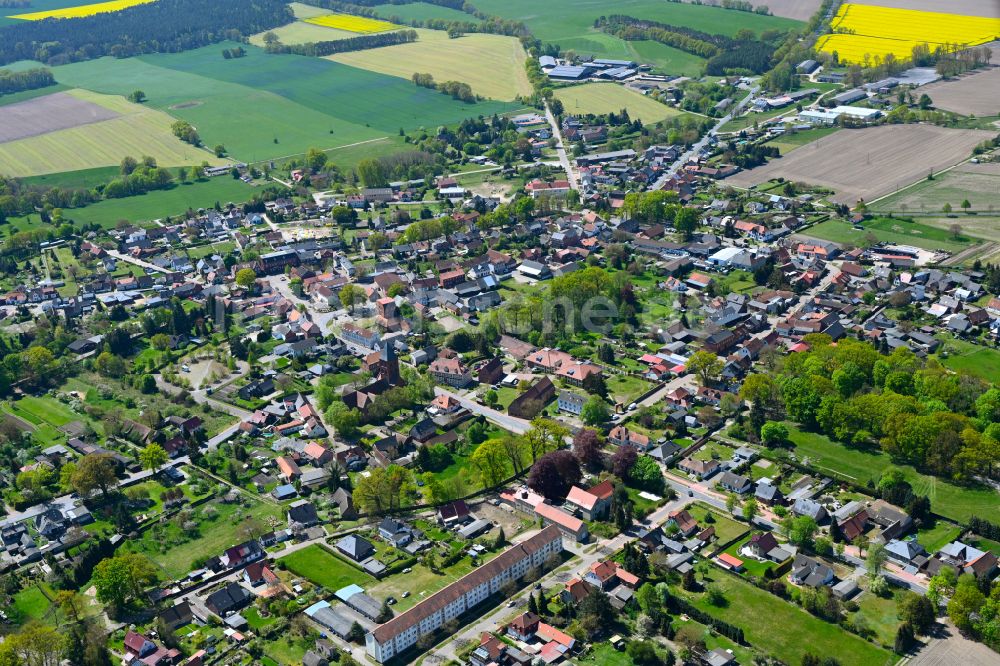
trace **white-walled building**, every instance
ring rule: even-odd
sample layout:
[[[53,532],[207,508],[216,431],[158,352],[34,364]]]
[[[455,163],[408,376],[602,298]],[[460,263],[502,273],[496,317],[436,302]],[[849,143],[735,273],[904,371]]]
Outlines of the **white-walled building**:
[[[498,592],[505,583],[521,578],[532,568],[541,567],[547,558],[562,551],[562,534],[556,526],[549,526],[525,541],[512,547],[500,555],[391,620],[377,627],[366,635],[367,654],[380,663],[384,663],[417,643],[420,637],[433,632],[452,619],[456,618]]]

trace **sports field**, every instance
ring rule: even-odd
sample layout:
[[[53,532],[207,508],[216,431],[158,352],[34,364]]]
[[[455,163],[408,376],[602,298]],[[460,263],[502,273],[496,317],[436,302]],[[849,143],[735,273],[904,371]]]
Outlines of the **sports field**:
[[[248,56],[228,61],[218,56],[220,50],[237,44],[224,43],[176,54],[158,54],[126,59],[105,58],[54,68],[57,80],[104,93],[125,95],[138,88],[147,92],[147,105],[194,124],[206,145],[223,144],[232,156],[248,163],[301,154],[311,147],[331,148],[398,134],[398,130],[455,123],[470,116],[507,112],[512,105],[494,102],[467,104],[404,80],[322,59],[291,55],[271,55],[254,46],[244,45]]]
[[[150,155],[163,165],[184,165],[199,164],[204,161],[214,164],[224,163],[207,151],[182,142],[171,133],[170,127],[174,120],[165,113],[126,101],[123,97],[99,94],[85,90],[73,90],[59,95],[73,98],[79,102],[101,107],[111,114],[111,118],[29,136],[0,144],[0,160],[5,174],[13,176],[29,176],[120,164],[122,157]],[[40,111],[53,106],[45,96],[26,103],[39,106]]]
[[[565,113],[580,114],[587,113],[602,114],[627,110],[631,118],[638,118],[645,124],[654,124],[672,116],[680,115],[682,112],[622,86],[612,83],[589,83],[583,85],[559,88],[554,95],[563,103]]]
[[[780,177],[795,181],[824,186],[835,190],[834,202],[854,205],[860,198],[869,201],[893,192],[926,176],[929,171],[938,172],[967,158],[976,145],[993,136],[996,132],[951,129],[928,125],[887,125],[855,130],[845,129],[819,139],[806,150],[798,150],[760,167],[739,173],[726,180],[729,184],[739,187],[749,187]]]
[[[48,10],[16,14],[9,18],[32,21],[52,18],[63,19],[81,18],[103,13],[117,12],[138,5],[155,1],[153,0],[107,0],[109,1]]]
[[[1000,32],[1000,17],[965,16],[957,14],[846,3],[841,6],[831,24],[832,35],[821,38],[817,43],[817,49],[830,53],[837,52],[841,62],[864,63],[866,56],[872,60],[891,53],[900,60],[909,57],[917,44],[928,44],[932,48],[958,44],[972,46],[983,44],[996,39]],[[948,4],[942,3],[940,8],[946,8]]]
[[[450,39],[444,31],[418,29],[419,37],[416,42],[338,54],[327,58],[333,61],[410,80],[413,73],[431,73],[437,82],[458,81],[468,83],[477,95],[500,100],[512,100],[517,97],[530,95],[532,91],[524,66],[526,55],[520,41],[512,37],[483,34],[468,34],[456,39]]]
[[[621,0],[610,6],[606,0],[476,0],[475,6],[486,13],[524,22],[539,40],[558,44],[565,49],[574,50],[577,54],[608,58],[622,58],[644,60],[659,68],[667,63],[638,57],[628,42],[596,30],[593,26],[598,17],[612,13],[622,14],[695,29],[709,33],[733,36],[741,29],[745,28],[757,33],[770,29],[783,30],[800,27],[802,23],[788,19],[708,6],[658,0]]]
[[[919,213],[939,213],[945,204],[949,204],[956,213],[964,212],[960,204],[967,199],[971,205],[970,211],[987,212],[991,207],[995,210],[1000,207],[1000,164],[971,164],[967,163],[945,173],[937,175],[933,180],[923,179],[907,189],[880,200],[870,207],[875,211],[885,211]],[[966,220],[958,220],[958,224],[964,224]]]
[[[843,244],[862,246],[866,245],[866,238],[873,236],[880,241],[915,246],[930,250],[942,249],[954,253],[967,248],[971,244],[980,242],[979,238],[972,238],[962,234],[956,239],[948,230],[915,222],[909,222],[899,219],[878,218],[864,221],[863,230],[854,229],[848,222],[838,219],[833,219],[808,228],[802,232],[804,235]]]

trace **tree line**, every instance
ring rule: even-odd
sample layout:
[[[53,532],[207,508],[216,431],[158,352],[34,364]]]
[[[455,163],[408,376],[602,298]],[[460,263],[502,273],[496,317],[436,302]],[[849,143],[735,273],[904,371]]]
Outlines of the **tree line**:
[[[56,81],[50,70],[46,68],[33,68],[28,70],[14,71],[6,69],[0,70],[0,95],[8,94],[55,85]]]
[[[183,51],[226,40],[235,40],[289,23],[294,19],[292,12],[282,0],[216,0],[208,4],[198,0],[158,0],[157,2],[138,5],[121,11],[68,20],[57,19],[25,22],[0,28],[0,65],[28,58],[55,65],[107,56],[122,58],[146,53]]]
[[[302,44],[287,45],[280,42],[272,32],[264,35],[265,48],[268,53],[287,54],[321,57],[339,53],[363,50],[413,42],[418,40],[418,33],[414,30],[402,30],[393,32],[365,35],[339,40],[314,42]]]

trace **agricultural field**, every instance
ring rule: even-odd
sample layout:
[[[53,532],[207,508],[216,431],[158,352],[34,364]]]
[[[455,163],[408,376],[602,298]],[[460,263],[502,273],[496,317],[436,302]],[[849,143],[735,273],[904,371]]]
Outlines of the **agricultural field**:
[[[8,18],[32,21],[50,19],[66,19],[81,18],[100,14],[120,11],[135,6],[148,3],[155,0],[109,0],[109,1],[41,11],[17,14]]]
[[[961,234],[956,237],[947,229],[891,218],[877,218],[864,221],[864,228],[860,230],[856,229],[848,222],[836,219],[826,221],[805,230],[802,234],[808,236],[843,244],[864,246],[869,236],[873,236],[879,241],[915,246],[930,250],[942,249],[951,252],[959,252],[979,240]]]
[[[938,175],[932,180],[923,180],[906,189],[882,199],[870,206],[871,210],[880,211],[923,213],[931,213],[940,212],[945,204],[949,204],[955,212],[966,212],[961,206],[962,201],[968,200],[972,207],[967,210],[974,212],[987,212],[1000,206],[1000,164],[977,164],[965,163],[947,172]],[[955,223],[954,219],[950,219],[948,223]],[[960,220],[958,224],[964,224],[965,220]]]
[[[170,125],[175,121],[166,114],[112,95],[104,95],[85,90],[73,90],[66,93],[56,93],[57,99],[47,96],[27,102],[22,110],[35,114],[50,114],[47,119],[40,121],[29,118],[5,126],[4,135],[18,138],[0,143],[0,162],[8,176],[29,176],[115,165],[125,156],[151,155],[164,165],[189,165],[202,163],[219,164],[224,162],[207,151],[183,143],[170,132]],[[81,114],[74,124],[71,114]],[[94,118],[94,122],[80,123],[90,118]],[[50,131],[46,127],[59,128]]]
[[[29,7],[0,7],[0,27],[7,25],[22,23],[24,19],[14,18],[15,15],[22,15],[28,13],[46,12],[66,9],[84,5],[93,4],[85,0],[32,0]]]
[[[481,10],[489,14],[525,22],[534,35],[543,42],[556,43],[579,54],[607,58],[625,58],[643,60],[659,68],[664,68],[668,63],[658,59],[641,58],[633,51],[629,42],[596,30],[593,26],[596,19],[611,12],[607,0],[548,0],[542,3],[535,0],[479,0],[475,4]],[[801,26],[799,22],[788,19],[701,5],[653,0],[622,0],[614,4],[614,12],[708,32],[733,36],[741,29],[746,28],[758,34],[768,29],[784,30]]]
[[[149,99],[145,104],[194,124],[206,145],[223,144],[231,156],[247,163],[298,155],[313,147],[330,149],[397,135],[399,129],[455,123],[470,116],[512,111],[511,105],[494,102],[467,104],[400,79],[318,58],[290,55],[271,55],[256,47],[244,45],[248,56],[225,61],[219,54],[220,49],[237,45],[224,43],[181,53],[158,54],[126,59],[105,58],[54,68],[57,79],[103,93],[125,95],[138,88],[145,90]]]
[[[699,76],[703,70],[705,59],[670,46],[658,42],[642,40],[626,42],[631,54],[630,58],[640,62],[654,64],[652,72],[682,76]]]
[[[43,185],[53,187],[71,188],[76,187],[93,188],[99,185],[104,184],[120,175],[120,166],[112,166],[56,173],[24,178],[25,183],[36,185]]]
[[[455,21],[476,21],[474,17],[459,10],[423,2],[414,2],[406,4],[391,4],[375,5],[371,7],[380,17],[387,19],[398,19],[404,23],[415,20],[420,21],[435,19]]]
[[[965,115],[988,116],[1000,114],[1000,68],[993,67],[983,70],[978,70],[955,79],[943,80],[921,87],[920,91],[931,98],[933,105],[937,108]]]
[[[948,337],[943,347],[939,352],[939,358],[943,364],[951,370],[966,372],[980,377],[994,383],[1000,383],[1000,351],[954,338]]]
[[[400,27],[395,24],[366,17],[335,13],[311,17],[303,20],[307,23],[314,25],[360,34],[372,34],[394,30]]]
[[[893,466],[903,471],[906,480],[910,482],[915,492],[930,497],[933,511],[947,518],[964,523],[971,515],[983,515],[1000,511],[1000,494],[988,487],[960,486],[941,479],[920,473],[911,466],[894,464],[890,457],[876,448],[861,449],[842,445],[821,434],[803,431],[788,423],[790,435],[798,461],[821,473],[847,479],[856,483],[865,484],[870,480],[876,482],[884,469]]]
[[[756,8],[763,5],[767,7],[773,15],[800,21],[808,21],[819,8],[821,4],[821,0],[751,0],[752,5]]]
[[[0,144],[62,130],[113,119],[120,115],[108,107],[95,104],[70,93],[59,92],[26,101],[8,105],[4,109],[4,122],[0,129]]]
[[[918,180],[966,159],[974,147],[995,133],[981,130],[956,130],[930,125],[888,125],[855,130],[843,130],[817,140],[810,150],[800,150],[751,170],[742,172],[728,179],[728,184],[739,187],[750,187],[781,177],[789,180],[823,186],[835,190],[834,202],[852,205],[861,200],[870,201],[890,193]]]
[[[967,16],[976,16],[990,18],[997,18],[997,10],[995,0],[949,0],[946,5],[950,13]],[[921,11],[939,11],[942,7],[941,0],[856,0],[855,4]]]
[[[520,41],[512,37],[483,34],[468,34],[456,39],[450,39],[444,31],[418,29],[419,38],[416,42],[350,52],[328,56],[332,61],[409,80],[414,73],[431,73],[437,82],[456,81],[468,83],[477,95],[499,100],[512,100],[519,96],[528,96],[533,92],[524,67],[526,55]]]
[[[249,39],[250,43],[259,47],[265,46],[263,36],[269,32],[274,33],[282,43],[290,45],[321,41],[333,41],[357,36],[356,34],[345,30],[339,30],[306,22],[307,19],[316,18],[330,13],[325,9],[293,1],[289,6],[296,20],[286,25],[253,35]]]
[[[779,148],[781,155],[785,155],[806,145],[810,144],[837,131],[840,128],[832,127],[821,127],[803,131],[787,132],[767,142],[768,144]]]
[[[565,112],[571,114],[581,114],[585,113],[602,114],[627,110],[631,118],[640,120],[645,124],[654,124],[673,116],[680,115],[682,112],[632,90],[613,83],[589,83],[557,89],[555,95],[563,104]]]
[[[995,16],[989,18],[928,11],[922,11],[848,3],[842,5],[831,23],[833,34],[820,38],[816,49],[830,53],[836,52],[841,62],[860,63],[893,54],[899,60],[910,56],[914,46],[925,43],[933,47],[959,44],[974,46],[990,42],[1000,34],[1000,19]]]

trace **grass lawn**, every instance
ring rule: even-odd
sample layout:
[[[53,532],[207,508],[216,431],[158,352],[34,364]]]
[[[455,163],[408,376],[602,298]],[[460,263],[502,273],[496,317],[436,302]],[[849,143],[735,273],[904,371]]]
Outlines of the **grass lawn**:
[[[891,653],[843,630],[838,626],[816,618],[800,608],[725,572],[712,570],[708,583],[721,589],[728,603],[723,607],[716,607],[706,601],[704,593],[690,593],[674,587],[673,593],[686,597],[702,610],[727,622],[743,628],[746,639],[750,644],[789,664],[801,663],[804,654],[836,655],[840,662],[854,666],[888,666],[898,660]]]
[[[436,81],[459,81],[468,83],[475,94],[494,99],[509,100],[532,94],[524,65],[526,54],[519,40],[513,37],[470,33],[453,40],[442,30],[418,29],[418,41],[409,43],[337,54],[329,57],[333,61],[409,80],[414,73],[430,73]]]
[[[19,617],[26,619],[42,620],[47,615],[52,602],[48,599],[55,596],[54,592],[46,583],[32,585],[15,594],[13,607]]]
[[[248,624],[254,631],[258,631],[263,628],[269,626],[277,621],[278,617],[272,616],[265,618],[261,617],[257,608],[252,606],[242,612],[243,617],[247,620]]]
[[[968,536],[966,542],[981,550],[989,551],[999,556],[1000,556],[1000,542],[991,540],[984,537],[980,537],[972,535],[970,539]]]
[[[705,625],[692,619],[683,620],[678,617],[672,623],[676,633],[675,642],[678,637],[690,637],[694,643],[700,640],[705,642],[706,647],[709,651],[719,648],[732,651],[739,664],[752,664],[753,653],[751,649],[737,644],[716,632]]]
[[[935,553],[944,546],[958,538],[962,531],[960,527],[944,520],[938,520],[933,527],[920,529],[917,535],[917,541],[931,554]]]
[[[392,607],[397,615],[412,607],[422,600],[463,576],[471,572],[474,568],[469,557],[465,557],[455,564],[442,570],[440,574],[435,573],[422,564],[415,564],[410,573],[394,575],[376,583],[366,590],[368,594],[381,601],[389,596],[394,596],[398,603]],[[482,561],[492,558],[496,553],[488,553]],[[411,593],[406,599],[402,598],[402,594],[407,591]]]
[[[966,341],[948,337],[943,349],[947,354],[939,352],[938,357],[942,364],[954,371],[968,373],[982,378],[993,383],[1000,383],[1000,350],[977,345]]]
[[[623,109],[627,109],[631,118],[640,120],[645,124],[653,124],[674,116],[680,115],[682,112],[617,84],[611,83],[588,83],[584,84],[556,89],[555,95],[563,104],[566,113],[577,114],[599,114],[616,113]]]
[[[666,74],[684,76],[697,76],[703,71],[705,60],[700,57],[658,42],[644,40],[627,42],[628,46],[634,54],[634,58],[638,61],[647,62],[653,65],[653,70]]]
[[[176,579],[190,571],[195,560],[221,554],[224,550],[245,540],[241,528],[245,518],[251,517],[264,522],[270,517],[283,519],[283,510],[279,507],[261,503],[249,508],[244,508],[237,505],[215,502],[198,507],[194,512],[203,516],[205,507],[212,506],[218,512],[214,519],[201,518],[198,532],[193,538],[185,536],[181,528],[174,522],[148,530],[138,539],[128,541],[123,547],[126,551],[140,552],[148,556],[167,578]]]
[[[962,235],[955,237],[947,230],[915,222],[909,222],[901,219],[877,218],[864,221],[862,230],[857,230],[848,222],[836,218],[802,230],[803,235],[845,244],[860,246],[867,245],[866,239],[870,234],[879,241],[910,245],[932,250],[942,249],[951,252],[959,252],[974,243],[979,243],[980,239]]]
[[[768,561],[759,561],[753,558],[740,553],[740,549],[754,536],[752,534],[732,545],[723,552],[725,552],[743,561],[745,570],[747,574],[758,577],[764,577],[766,570],[773,564],[777,567],[776,563]]]
[[[733,119],[725,124],[720,129],[721,132],[735,132],[752,127],[755,123],[761,124],[765,121],[780,115],[795,113],[794,107],[784,107],[786,108],[774,109],[762,112],[751,112]]]
[[[575,663],[582,665],[591,664],[598,666],[631,666],[632,661],[625,651],[618,651],[608,643],[600,643],[592,648],[585,657],[575,660]]]
[[[767,142],[767,145],[778,147],[782,156],[794,150],[819,139],[840,129],[836,127],[822,127],[803,131],[791,132],[787,132]]]
[[[267,643],[264,648],[265,654],[280,666],[300,666],[306,653],[315,643],[314,637],[295,637],[286,634],[280,639]]]
[[[303,549],[295,552],[280,559],[291,572],[308,579],[314,583],[331,591],[335,591],[353,583],[363,586],[375,580],[370,575],[329,552],[318,544],[313,544]]]
[[[748,526],[720,513],[701,503],[695,503],[688,506],[688,512],[698,522],[700,527],[705,528],[709,526],[714,526],[718,540],[723,543],[732,539],[749,530]],[[712,522],[705,520],[710,514],[712,518]]]
[[[821,434],[806,432],[789,423],[790,440],[795,444],[795,450],[798,460],[821,473],[849,479],[854,482],[864,484],[869,480],[876,481],[884,469],[894,464],[889,456],[876,449],[859,449],[846,447],[833,441]],[[930,498],[934,512],[951,519],[964,522],[972,515],[995,515],[1000,509],[1000,494],[988,487],[964,487],[919,472],[909,465],[895,465],[902,471],[916,493],[926,495]]]
[[[854,600],[860,605],[856,616],[863,618],[865,624],[875,632],[876,640],[883,645],[889,646],[893,645],[898,627],[901,623],[897,613],[897,603],[905,595],[905,591],[900,588],[889,588],[892,593],[889,597],[880,597],[866,591],[859,597]]]
[[[93,188],[120,177],[120,166],[109,166],[89,169],[56,173],[30,177],[24,179],[26,184],[41,185],[52,187],[72,188],[76,187],[85,188]]]
[[[617,401],[628,404],[651,388],[651,384],[643,378],[620,374],[612,374],[607,377],[606,383],[610,393]]]

